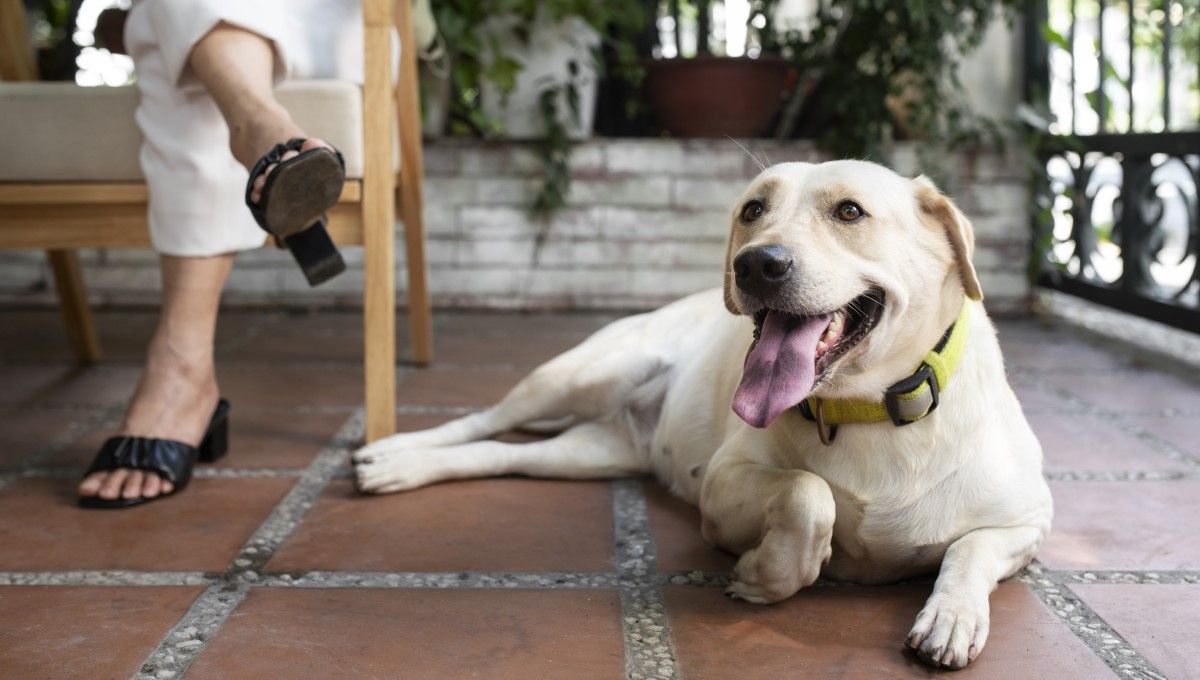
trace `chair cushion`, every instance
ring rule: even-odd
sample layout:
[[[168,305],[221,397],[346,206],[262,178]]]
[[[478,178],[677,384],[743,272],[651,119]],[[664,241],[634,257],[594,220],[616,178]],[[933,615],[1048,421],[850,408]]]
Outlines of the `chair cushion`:
[[[35,83],[0,82],[0,181],[135,181],[143,179],[138,159],[141,136],[134,118],[138,97],[136,87],[83,87],[68,83]],[[289,111],[302,129],[335,145],[345,157],[348,178],[362,178],[362,98],[360,86],[350,82],[326,80],[296,80],[282,84],[276,91],[277,98]]]

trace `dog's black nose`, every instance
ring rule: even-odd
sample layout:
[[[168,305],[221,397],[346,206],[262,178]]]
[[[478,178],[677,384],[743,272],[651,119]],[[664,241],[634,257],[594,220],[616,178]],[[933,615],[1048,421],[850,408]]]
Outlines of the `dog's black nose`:
[[[764,299],[775,293],[781,284],[788,279],[793,267],[792,253],[785,247],[777,245],[768,245],[747,249],[734,258],[733,267],[736,282],[739,288],[748,294]]]

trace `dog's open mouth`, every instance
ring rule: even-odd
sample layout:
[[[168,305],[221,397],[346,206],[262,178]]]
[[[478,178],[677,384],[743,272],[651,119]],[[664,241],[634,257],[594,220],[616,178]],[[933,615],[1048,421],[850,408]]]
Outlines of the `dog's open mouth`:
[[[741,418],[754,427],[766,427],[782,413],[807,397],[838,359],[862,342],[881,318],[884,306],[884,292],[877,287],[873,287],[840,309],[816,315],[798,315],[783,310],[763,309],[755,315],[755,342],[746,358],[742,378],[734,397],[733,409]]]

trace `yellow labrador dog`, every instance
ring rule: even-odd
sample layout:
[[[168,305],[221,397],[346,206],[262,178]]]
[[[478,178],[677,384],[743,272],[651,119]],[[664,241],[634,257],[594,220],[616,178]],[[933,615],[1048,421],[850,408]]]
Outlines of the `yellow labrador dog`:
[[[701,507],[705,540],[740,555],[727,593],[750,602],[772,603],[789,597],[821,576],[864,583],[890,582],[941,569],[932,593],[906,640],[927,663],[958,669],[981,652],[989,632],[989,593],[1030,561],[1050,528],[1053,504],[1041,471],[1042,452],[1007,381],[995,331],[981,303],[981,290],[971,261],[973,230],[964,215],[925,178],[907,179],[871,162],[841,161],[820,164],[788,163],[769,168],[752,182],[732,213],[724,290],[699,293],[647,314],[619,320],[534,371],[494,407],[425,431],[400,434],[375,442],[355,453],[358,485],[369,493],[397,492],[449,479],[509,474],[578,479],[654,473],[672,492]],[[559,432],[548,440],[520,445],[481,440],[521,427]]]

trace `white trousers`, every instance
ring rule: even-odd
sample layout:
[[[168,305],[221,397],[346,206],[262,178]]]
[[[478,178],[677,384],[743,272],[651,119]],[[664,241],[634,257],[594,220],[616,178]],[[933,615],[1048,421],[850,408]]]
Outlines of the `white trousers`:
[[[194,45],[221,21],[261,34],[274,45],[276,82],[288,77],[334,79],[362,82],[362,20],[359,0],[135,0],[126,27],[125,42],[133,59],[141,100],[135,115],[144,139],[139,159],[149,190],[149,229],[155,250],[167,255],[200,257],[262,247],[267,235],[254,221],[243,201],[248,172],[230,154],[228,128],[217,107],[191,71],[187,61]]]

